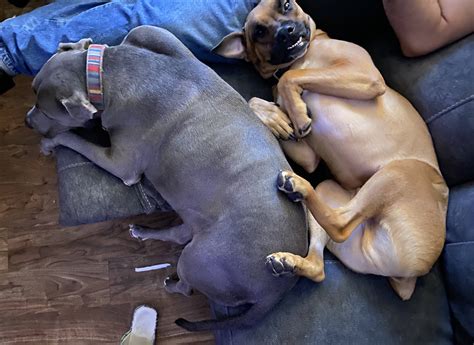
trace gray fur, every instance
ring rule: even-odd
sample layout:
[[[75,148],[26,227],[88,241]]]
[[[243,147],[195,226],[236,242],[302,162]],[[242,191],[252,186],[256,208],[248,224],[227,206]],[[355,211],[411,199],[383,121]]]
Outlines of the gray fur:
[[[107,48],[104,57],[104,77],[105,109],[100,116],[104,127],[110,134],[111,148],[102,148],[86,141],[66,130],[83,125],[95,114],[85,97],[85,52],[81,50],[60,52],[46,64],[35,79],[33,85],[38,94],[37,106],[28,113],[27,122],[47,137],[41,145],[46,153],[59,144],[71,148],[129,184],[136,183],[144,173],[157,190],[181,217],[185,226],[166,232],[167,236],[181,229],[190,233],[192,239],[184,248],[178,262],[178,282],[169,280],[170,290],[189,294],[190,288],[201,292],[214,302],[227,306],[250,305],[249,311],[234,319],[193,323],[179,322],[186,329],[199,330],[252,325],[267,313],[297,281],[296,277],[275,278],[265,268],[265,258],[270,253],[284,251],[305,255],[307,250],[307,234],[304,213],[301,205],[292,203],[275,189],[278,171],[290,168],[276,140],[252,112],[244,100],[209,68],[200,62],[170,32],[152,27],[140,27],[131,31],[121,45]],[[187,240],[187,236],[181,236],[177,241]],[[161,238],[158,230],[155,238]]]

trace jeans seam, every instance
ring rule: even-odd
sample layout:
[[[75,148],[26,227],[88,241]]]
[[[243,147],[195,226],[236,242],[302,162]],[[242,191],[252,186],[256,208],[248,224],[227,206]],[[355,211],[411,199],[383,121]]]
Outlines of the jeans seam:
[[[102,3],[98,3],[97,6],[95,6],[86,10],[88,14],[97,10],[98,9],[102,10],[107,7],[111,6],[113,3],[112,1],[108,0],[106,2]],[[61,24],[67,23],[69,20],[69,18],[51,18],[47,20],[49,21],[49,22]]]
[[[470,94],[472,95],[466,97],[466,98],[460,100],[429,117],[426,121],[427,124],[429,124],[435,120],[443,116],[462,105],[466,104],[474,99],[474,94]]]
[[[94,163],[90,162],[81,162],[77,163],[73,163],[65,166],[58,169],[58,173],[60,173],[64,171],[69,169],[86,165],[91,165]]]
[[[141,195],[145,201],[147,210],[148,210],[147,213],[151,211],[153,208],[145,192],[141,183],[140,181],[138,184],[138,188]]]

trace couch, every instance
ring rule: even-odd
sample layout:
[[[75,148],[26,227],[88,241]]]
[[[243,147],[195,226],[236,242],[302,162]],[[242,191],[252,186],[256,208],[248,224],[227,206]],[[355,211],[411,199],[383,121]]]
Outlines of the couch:
[[[355,1],[303,0],[301,4],[315,19],[317,26],[328,32],[330,36],[355,42],[365,47],[382,73],[387,84],[408,98],[417,109],[427,124],[432,135],[441,170],[450,188],[446,244],[441,258],[429,274],[418,280],[415,292],[411,300],[403,302],[394,294],[386,278],[352,273],[330,254],[326,252],[326,280],[319,285],[303,279],[263,321],[251,328],[216,332],[216,343],[224,344],[473,344],[474,340],[474,102],[474,34],[425,57],[408,59],[402,56],[395,36],[388,23],[380,0]],[[171,209],[146,179],[129,188],[78,154],[66,148],[58,148],[57,162],[60,202],[60,222],[65,225],[74,225]],[[250,65],[236,62],[210,65],[246,99],[255,96],[270,99],[272,80],[263,81]],[[222,317],[238,313],[240,309],[211,305],[214,316]],[[328,176],[327,170],[318,168],[319,172],[309,177],[314,184]],[[108,143],[101,131],[90,136],[91,140]]]

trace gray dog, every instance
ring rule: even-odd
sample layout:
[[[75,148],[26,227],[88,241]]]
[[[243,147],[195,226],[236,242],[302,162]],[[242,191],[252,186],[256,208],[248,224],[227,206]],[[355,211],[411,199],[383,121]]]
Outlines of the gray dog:
[[[155,239],[185,244],[177,266],[177,276],[165,280],[166,290],[189,295],[193,289],[202,292],[213,302],[230,307],[247,305],[248,309],[241,314],[227,319],[190,322],[179,318],[176,323],[190,331],[250,326],[264,316],[296,282],[296,277],[275,278],[265,268],[265,257],[270,253],[283,251],[305,255],[307,250],[307,235],[304,210],[276,191],[276,177],[280,169],[289,169],[289,165],[272,135],[252,112],[244,100],[209,68],[197,60],[178,39],[163,29],[145,26],[133,29],[120,45],[106,48],[103,59],[103,76],[104,110],[99,113],[87,96],[85,71],[88,40],[62,45],[59,53],[50,59],[33,81],[38,103],[27,114],[26,123],[46,137],[42,142],[42,151],[47,154],[59,145],[71,148],[130,185],[137,182],[143,173],[183,220],[182,225],[162,231],[131,226],[132,235],[141,239]],[[82,126],[94,116],[100,116],[103,126],[110,134],[111,146],[107,148],[97,146],[72,133],[69,129]]]

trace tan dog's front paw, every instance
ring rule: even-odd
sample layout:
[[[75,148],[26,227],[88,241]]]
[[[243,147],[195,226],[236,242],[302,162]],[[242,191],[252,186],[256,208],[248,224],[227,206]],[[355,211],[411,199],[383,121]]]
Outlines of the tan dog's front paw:
[[[248,103],[250,107],[260,120],[263,124],[267,126],[277,138],[284,140],[295,140],[294,131],[292,127],[292,123],[286,114],[274,103],[255,97],[250,99]]]
[[[287,71],[280,80],[277,86],[279,94],[284,104],[282,104],[287,111],[290,119],[295,129],[295,134],[297,138],[302,138],[308,135],[312,129],[312,119],[308,116],[309,112],[306,104],[303,100],[301,95],[303,90],[300,86],[296,85],[292,82],[292,71]]]
[[[287,194],[290,200],[294,202],[298,202],[304,200],[312,188],[308,181],[305,180],[294,173],[290,171],[282,171],[278,174],[277,181],[277,185],[279,189]]]

